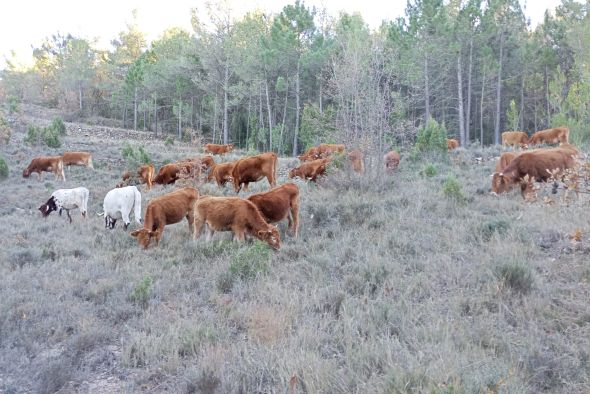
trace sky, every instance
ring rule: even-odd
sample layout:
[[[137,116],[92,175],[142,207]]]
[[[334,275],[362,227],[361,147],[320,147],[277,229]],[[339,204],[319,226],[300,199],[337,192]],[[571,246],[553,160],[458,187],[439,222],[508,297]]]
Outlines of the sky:
[[[104,0],[98,1],[70,0],[13,0],[4,2],[0,6],[0,69],[5,66],[5,57],[10,58],[13,50],[19,64],[26,65],[31,63],[32,47],[39,47],[44,39],[58,32],[97,41],[97,48],[108,48],[111,40],[117,37],[118,33],[126,29],[126,24],[132,20],[132,10],[137,9],[139,27],[146,35],[148,41],[158,38],[165,29],[178,26],[190,30],[190,8],[196,8],[205,16],[205,0],[169,0],[165,1],[133,0]],[[325,8],[330,15],[337,16],[340,11],[359,12],[372,29],[377,28],[383,19],[392,20],[403,15],[408,0],[304,0],[304,4],[309,7]],[[268,13],[279,13],[286,4],[293,4],[295,0],[225,0],[229,4],[233,17],[238,18],[247,12],[259,9]],[[546,9],[552,10],[562,1],[558,0],[520,0],[525,6],[525,15],[530,18],[533,26],[541,22]]]

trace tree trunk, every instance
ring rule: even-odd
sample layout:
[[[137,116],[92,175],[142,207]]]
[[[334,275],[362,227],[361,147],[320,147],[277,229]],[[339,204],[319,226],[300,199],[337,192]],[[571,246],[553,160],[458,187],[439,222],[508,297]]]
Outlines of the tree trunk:
[[[137,130],[137,87],[134,87],[134,130]]]
[[[225,66],[224,84],[223,89],[224,87],[224,109],[223,132],[223,144],[228,144],[228,106],[229,72],[229,66],[227,60]]]
[[[299,125],[300,103],[300,59],[298,59],[297,66],[296,84],[295,88],[296,98],[296,103],[295,124],[293,144],[293,156],[296,156],[298,152],[298,137]]]
[[[319,86],[319,106],[320,114],[323,114],[323,101],[322,97],[323,93],[322,87],[323,88],[321,72],[320,71]]]
[[[195,115],[194,108],[194,96],[191,96],[191,119],[190,123],[191,125],[191,129],[195,130],[194,129],[194,119]]]
[[[154,113],[155,133],[156,137],[158,133],[158,125],[157,106],[157,93],[155,93],[154,96]]]
[[[179,140],[182,140],[182,106],[183,104],[182,99],[183,98],[179,97],[178,108],[178,136]]]
[[[259,123],[259,129],[257,133],[256,144],[256,149],[258,149],[259,143],[259,137],[260,129],[261,131],[264,127],[263,113],[263,109],[262,86],[259,86],[259,118],[260,116]]]
[[[266,101],[268,114],[269,136],[269,151],[272,151],[273,146],[272,135],[272,116],[270,100],[268,84],[268,81],[265,77],[265,85]]]
[[[458,91],[458,108],[459,113],[458,115],[459,123],[460,143],[462,147],[466,145],[465,131],[464,120],[464,116],[462,84],[462,73],[461,54],[459,50],[457,61],[457,73],[458,83],[457,87]]]
[[[500,138],[501,102],[502,75],[503,52],[504,38],[504,32],[502,31],[500,38],[500,43],[499,64],[498,75],[496,89],[496,112],[495,116],[494,137],[494,144],[500,144]]]
[[[430,116],[430,105],[429,94],[430,96],[429,89],[428,65],[428,57],[429,56],[425,55],[424,62],[424,69],[425,97],[425,124],[429,122]]]
[[[521,79],[520,106],[519,122],[519,126],[518,130],[524,130],[525,128],[525,124],[524,113],[525,109],[524,102],[525,98],[524,96],[525,78],[525,74],[523,71],[522,79]]]
[[[284,108],[283,114],[282,125],[280,135],[279,145],[278,150],[280,155],[282,152],[282,145],[286,119],[287,110],[288,96],[288,90],[289,86],[288,85],[288,81],[287,81],[285,89],[285,93]]]
[[[470,134],[471,112],[471,107],[472,85],[472,77],[473,55],[473,38],[471,38],[470,41],[469,64],[468,69],[467,104],[465,119],[465,133],[466,145],[470,144]]]
[[[550,113],[549,92],[549,84],[548,67],[549,66],[545,65],[544,75],[545,91],[546,111],[546,127],[544,128],[548,128],[550,125]]]
[[[484,131],[483,126],[483,113],[484,101],[485,81],[485,74],[486,70],[484,67],[482,79],[482,84],[480,102],[480,144],[483,148]]]
[[[214,111],[213,128],[212,143],[215,143],[216,128],[217,122],[217,92],[216,92],[214,104]]]
[[[252,98],[251,94],[249,94],[248,107],[248,112],[246,130],[246,149],[248,149],[249,137],[250,122],[251,114],[251,104]]]
[[[80,84],[79,86],[79,108],[81,112],[83,108],[82,105],[82,88]]]

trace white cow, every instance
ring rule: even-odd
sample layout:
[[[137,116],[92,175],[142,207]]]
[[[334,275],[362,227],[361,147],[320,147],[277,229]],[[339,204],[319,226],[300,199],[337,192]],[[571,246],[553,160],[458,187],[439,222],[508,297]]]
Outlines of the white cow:
[[[137,223],[142,224],[141,217],[141,195],[136,186],[126,186],[128,187],[117,188],[113,189],[106,194],[103,204],[103,213],[105,217],[105,228],[114,229],[117,219],[123,219],[125,231],[130,223],[130,215],[132,208],[134,211],[134,218]]]
[[[89,193],[88,189],[81,187],[71,189],[59,189],[53,192],[51,196],[47,202],[39,207],[39,209],[45,218],[53,211],[58,211],[61,217],[62,210],[65,210],[71,223],[72,219],[69,213],[70,209],[80,209],[82,216],[86,219],[87,208]]]

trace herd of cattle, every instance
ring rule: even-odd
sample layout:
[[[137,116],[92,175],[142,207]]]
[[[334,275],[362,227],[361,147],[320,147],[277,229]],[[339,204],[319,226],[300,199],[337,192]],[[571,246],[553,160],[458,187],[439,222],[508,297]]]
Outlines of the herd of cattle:
[[[279,249],[281,240],[280,234],[274,223],[288,219],[288,231],[297,237],[299,224],[299,187],[293,183],[287,183],[277,187],[277,175],[278,159],[276,154],[271,152],[242,158],[232,162],[216,163],[212,155],[221,155],[233,151],[233,145],[206,144],[204,150],[208,155],[184,160],[162,166],[156,175],[153,164],[141,165],[136,173],[124,172],[121,183],[107,193],[103,202],[103,212],[106,228],[113,230],[118,219],[122,219],[126,231],[130,223],[130,217],[132,210],[136,221],[144,227],[130,233],[138,239],[139,244],[147,249],[153,240],[158,246],[166,225],[177,223],[186,218],[193,238],[197,239],[206,224],[208,242],[216,231],[232,231],[236,240],[244,240],[246,234],[267,243],[271,248]],[[496,171],[492,176],[492,193],[503,193],[518,185],[522,186],[523,194],[530,180],[545,181],[557,170],[564,170],[574,166],[578,150],[568,143],[569,130],[563,127],[536,132],[530,139],[525,132],[506,132],[502,134],[502,144],[525,148],[531,145],[560,143],[559,147],[503,153],[496,166]],[[141,218],[141,193],[131,182],[146,184],[149,191],[154,183],[162,185],[173,184],[184,176],[198,177],[202,174],[208,182],[215,181],[221,188],[230,181],[236,193],[243,189],[247,192],[249,183],[267,179],[271,187],[270,191],[254,194],[247,198],[203,196],[193,187],[182,188],[149,200],[143,222]],[[326,174],[327,167],[337,154],[346,157],[352,170],[361,173],[365,171],[363,153],[359,150],[346,151],[344,144],[322,144],[309,149],[298,157],[302,164],[289,171],[289,178],[297,177],[313,181]],[[86,152],[66,152],[61,156],[46,156],[34,158],[23,172],[23,178],[36,171],[40,180],[43,172],[53,172],[56,179],[65,180],[64,165],[82,165],[93,169],[91,153]],[[80,187],[72,189],[57,189],[39,209],[46,218],[53,210],[61,214],[65,210],[71,223],[70,209],[79,209],[83,217],[87,216],[88,189]],[[383,155],[383,165],[386,172],[393,172],[400,164],[400,154],[394,150]],[[447,147],[451,151],[459,146],[458,141],[448,138]]]

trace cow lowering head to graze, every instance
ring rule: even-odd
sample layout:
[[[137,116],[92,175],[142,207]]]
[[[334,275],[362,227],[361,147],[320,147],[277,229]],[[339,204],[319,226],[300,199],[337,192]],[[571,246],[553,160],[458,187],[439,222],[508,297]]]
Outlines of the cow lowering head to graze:
[[[72,221],[69,211],[78,208],[85,219],[86,217],[89,194],[88,188],[80,187],[72,189],[59,189],[53,192],[47,202],[38,208],[44,217],[47,217],[51,212],[56,211],[61,215],[63,210],[66,211],[70,224]]]
[[[507,166],[517,155],[517,153],[511,152],[504,152],[500,157],[496,163],[495,172],[502,172]]]
[[[517,156],[500,172],[495,172],[492,176],[492,193],[498,194],[503,193],[520,184],[525,176],[528,175],[529,179],[537,181],[545,181],[552,176],[550,172],[558,169],[563,170],[574,167],[575,163],[574,156],[570,149],[555,148],[553,149],[543,149],[521,153]]]
[[[206,144],[204,148],[204,153],[209,153],[215,155],[221,155],[230,152],[234,149],[234,145],[232,144]]]
[[[257,207],[264,218],[269,223],[277,223],[287,218],[288,222],[288,228],[297,238],[299,223],[299,188],[294,183],[286,183],[267,192],[259,193],[251,195],[247,199],[253,203]]]
[[[393,172],[398,166],[401,158],[400,155],[397,151],[393,150],[388,152],[383,156],[384,165],[387,172]]]
[[[154,179],[153,178],[153,183],[164,185],[172,184],[175,183],[178,178],[181,168],[177,163],[171,163],[163,166],[159,169],[158,173]]]
[[[149,202],[146,211],[144,221],[144,228],[131,232],[130,235],[137,238],[140,245],[147,249],[150,244],[152,239],[155,239],[156,245],[159,245],[165,226],[171,224],[177,223],[181,221],[185,218],[188,220],[190,233],[192,234],[194,229],[193,211],[194,205],[199,197],[199,192],[196,188],[186,187],[153,199]]]
[[[185,160],[184,161],[197,163],[199,166],[201,171],[206,171],[213,167],[216,164],[212,156],[210,156],[206,155],[206,156],[190,158]]]
[[[539,131],[535,132],[530,138],[528,142],[529,145],[549,144],[568,143],[569,141],[569,129],[564,126],[561,127],[553,128]]]
[[[94,170],[91,153],[87,152],[64,152],[62,158],[63,156],[63,161],[64,165],[68,167],[72,165],[81,166],[85,166]]]
[[[350,151],[347,155],[351,165],[352,170],[358,173],[364,173],[365,169],[364,162],[364,157],[363,153],[359,150],[352,150],[354,151]]]
[[[105,228],[114,229],[117,220],[122,219],[124,224],[124,228],[126,231],[130,223],[130,214],[133,209],[135,221],[139,224],[142,224],[141,217],[141,195],[136,186],[127,186],[110,190],[106,195],[103,202],[103,211],[105,222]]]
[[[326,158],[330,157],[333,153],[344,153],[345,149],[345,145],[343,144],[320,144],[318,148],[319,150],[319,158]]]
[[[447,149],[450,151],[455,149],[459,147],[459,143],[458,140],[454,139],[447,139]]]
[[[56,180],[60,178],[65,182],[65,176],[63,166],[63,158],[60,156],[41,156],[33,159],[28,166],[23,172],[23,177],[28,178],[32,172],[36,172],[38,175],[38,180],[42,180],[42,172],[53,172]]]
[[[312,147],[302,154],[298,156],[299,160],[303,162],[308,161],[320,159],[320,151],[319,147]]]
[[[272,152],[268,152],[254,156],[243,158],[235,162],[235,165],[232,171],[232,180],[235,192],[239,193],[243,185],[245,191],[248,191],[248,184],[251,182],[256,182],[266,177],[271,187],[276,186],[276,176],[278,164],[278,158],[276,154]]]
[[[217,197],[205,196],[197,201],[194,207],[194,239],[198,238],[204,225],[207,224],[207,236],[206,240],[210,241],[215,231],[233,231],[235,240],[244,241],[246,233],[265,242],[271,247],[275,249],[280,249],[280,235],[277,227],[266,222],[258,208],[250,201],[236,197]]]
[[[147,190],[151,190],[153,184],[155,169],[152,164],[146,164],[139,167],[135,176],[129,171],[124,171],[122,178],[122,182],[117,185],[117,187],[121,187],[126,186],[133,185],[133,183],[138,184],[147,184]]]
[[[525,148],[527,144],[529,138],[526,132],[520,131],[507,131],[502,133],[501,137],[503,146],[509,146]]]
[[[232,172],[236,162],[224,162],[226,163],[221,163],[213,165],[208,175],[207,180],[209,183],[214,179],[219,187],[224,187],[226,183],[232,181]]]
[[[290,179],[291,178],[299,177],[302,179],[308,179],[316,183],[318,177],[326,174],[327,164],[328,166],[329,160],[327,159],[319,159],[303,163],[299,166],[290,170],[288,175]]]

